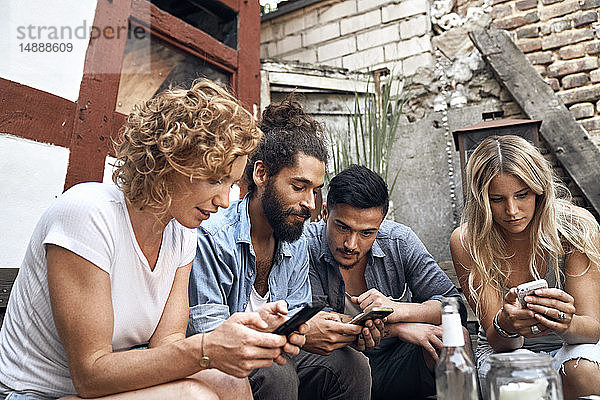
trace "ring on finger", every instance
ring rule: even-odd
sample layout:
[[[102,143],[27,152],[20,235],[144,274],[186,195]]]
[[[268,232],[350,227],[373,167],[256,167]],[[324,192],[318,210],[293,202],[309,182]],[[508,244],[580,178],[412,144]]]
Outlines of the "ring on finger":
[[[558,318],[561,320],[565,320],[567,318],[566,313],[562,312],[564,311],[559,311],[558,314]]]
[[[546,307],[545,312],[544,310],[544,315],[548,316],[548,311],[549,313],[550,308]]]
[[[537,334],[541,332],[538,326],[536,325],[534,325],[530,327],[531,333],[533,334]]]

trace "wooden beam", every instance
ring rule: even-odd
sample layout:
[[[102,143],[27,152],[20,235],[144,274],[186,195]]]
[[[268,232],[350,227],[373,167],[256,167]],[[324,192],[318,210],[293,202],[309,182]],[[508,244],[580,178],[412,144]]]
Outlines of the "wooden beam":
[[[140,24],[144,26],[149,26],[153,34],[159,33],[180,43],[186,47],[199,53],[203,58],[223,65],[231,70],[237,70],[238,66],[238,51],[227,46],[206,33],[161,9],[145,0],[132,0],[131,17]],[[150,12],[150,21],[147,20],[148,16],[148,9]]]
[[[127,36],[107,37],[102,35],[97,38],[90,40],[86,54],[84,72],[80,87],[76,110],[74,114],[73,133],[70,146],[69,165],[65,182],[65,190],[78,183],[88,181],[102,181],[104,170],[104,163],[110,144],[110,138],[113,127],[113,116],[116,107],[122,62]],[[94,22],[94,26],[104,29],[108,27],[128,27],[131,3],[126,1],[98,0]]]
[[[238,19],[240,22],[238,26],[238,49],[237,54],[238,68],[234,77],[233,87],[238,98],[243,105],[252,113],[258,113],[260,100],[260,10],[259,1],[254,0],[240,2]]]
[[[75,103],[55,95],[21,84],[0,78],[0,132],[9,134],[41,142],[48,143],[68,148],[73,126],[73,115],[75,111]]]
[[[543,121],[539,131],[557,158],[599,216],[600,212],[600,180],[597,175],[600,168],[600,150],[591,140],[587,132],[579,125],[560,99],[532,66],[523,53],[512,40],[506,31],[489,29],[470,32],[469,36],[495,74],[529,118]]]

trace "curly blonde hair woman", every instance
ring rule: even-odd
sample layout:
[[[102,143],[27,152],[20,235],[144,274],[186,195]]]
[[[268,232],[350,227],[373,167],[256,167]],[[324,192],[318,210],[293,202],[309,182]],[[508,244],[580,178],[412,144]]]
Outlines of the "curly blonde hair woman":
[[[451,253],[459,281],[471,306],[477,313],[480,323],[479,339],[476,354],[483,394],[487,394],[485,378],[489,369],[488,358],[492,353],[524,349],[536,352],[544,351],[554,355],[554,366],[560,370],[566,399],[592,393],[600,393],[599,373],[600,347],[597,343],[600,338],[600,234],[598,224],[589,212],[572,204],[568,191],[555,177],[551,165],[535,147],[520,137],[507,135],[489,137],[482,142],[470,156],[467,166],[467,191],[461,226],[454,231],[450,240]],[[550,288],[536,290],[534,295],[528,296],[524,306],[517,298],[516,285],[545,277]]]
[[[296,353],[304,337],[296,334],[294,345],[285,337],[262,332],[268,325],[265,319],[279,318],[280,304],[259,313],[235,314],[213,332],[186,338],[189,272],[196,250],[195,229],[220,207],[228,207],[229,187],[241,178],[248,157],[260,142],[261,134],[252,117],[230,94],[210,81],[198,80],[189,88],[164,91],[136,109],[129,117],[117,146],[118,166],[114,174],[114,183],[84,183],[74,186],[58,198],[43,215],[33,234],[13,290],[0,336],[0,398],[16,393],[28,398],[55,398],[70,395],[121,399],[184,398],[251,398],[251,391],[246,376],[254,369],[275,362],[284,363],[281,352]]]

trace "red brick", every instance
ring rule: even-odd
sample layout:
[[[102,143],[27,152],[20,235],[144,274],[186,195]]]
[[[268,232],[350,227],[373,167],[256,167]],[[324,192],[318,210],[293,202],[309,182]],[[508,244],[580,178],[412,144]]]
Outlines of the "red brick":
[[[568,90],[557,93],[558,97],[567,105],[582,102],[590,101],[594,101],[600,98],[600,83],[595,85],[587,86]]]
[[[598,57],[586,57],[578,59],[565,61],[556,61],[546,69],[549,77],[558,77],[576,73],[580,72],[593,70],[598,68]]]
[[[563,3],[541,8],[539,16],[542,21],[546,21],[550,19],[562,16],[580,10],[579,0],[570,0]]]
[[[554,34],[543,38],[542,45],[542,49],[545,50],[557,48],[587,40],[590,40],[594,38],[594,32],[589,29],[579,29],[581,30],[563,32],[563,33]]]
[[[537,0],[520,0],[515,3],[516,9],[522,11],[534,8],[538,7],[537,6]]]
[[[567,46],[559,49],[559,57],[564,60],[572,59],[577,58],[583,57],[585,54],[585,50],[583,44],[576,44],[578,45]]]
[[[580,4],[582,10],[596,9],[600,8],[600,0],[582,0]]]
[[[539,33],[540,31],[539,26],[528,26],[517,29],[516,32],[517,38],[532,38],[539,37]]]
[[[568,75],[562,78],[562,85],[563,89],[569,89],[586,85],[590,80],[589,76],[585,73],[578,73],[576,74]]]
[[[585,44],[585,49],[588,54],[596,54],[600,53],[600,41],[594,41]]]
[[[554,78],[547,78],[545,80],[552,89],[552,90],[556,92],[557,91],[560,89],[560,85],[558,79]]]
[[[588,11],[590,12],[586,12],[578,14],[573,17],[573,26],[576,28],[586,25],[588,25],[598,20],[598,15],[596,11]]]
[[[553,62],[552,52],[551,51],[548,51],[544,52],[539,52],[531,53],[527,54],[527,57],[530,62],[535,65],[540,64],[549,64]]]
[[[506,5],[502,4],[503,5],[497,5],[492,8],[492,10],[491,15],[493,20],[505,17],[512,15],[512,9],[510,5]]]
[[[542,49],[542,43],[541,39],[521,39],[523,40],[518,40],[517,43],[518,47],[525,53],[527,53],[540,50]]]
[[[525,25],[539,21],[538,13],[535,11],[526,14],[497,20],[493,22],[494,27],[498,29],[513,29]]]

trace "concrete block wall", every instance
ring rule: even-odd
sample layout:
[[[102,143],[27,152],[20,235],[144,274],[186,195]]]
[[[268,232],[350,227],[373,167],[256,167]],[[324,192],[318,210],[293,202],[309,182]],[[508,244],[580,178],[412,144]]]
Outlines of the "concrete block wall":
[[[414,75],[418,68],[433,65],[433,55],[430,37],[431,25],[429,15],[429,0],[404,0],[400,1],[380,0],[329,0],[318,3],[263,22],[261,26],[261,58],[278,59],[338,67],[361,71],[371,70],[386,66],[395,73],[407,76]]]
[[[492,11],[492,26],[509,31],[517,44],[582,126],[586,129],[595,143],[600,145],[600,23],[599,19],[600,0],[494,0]]]

